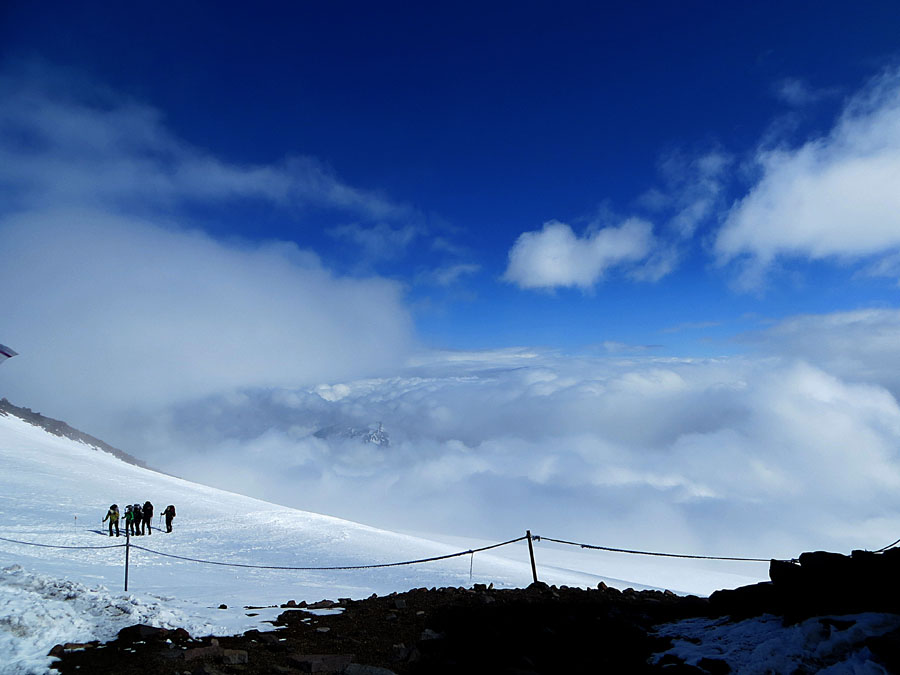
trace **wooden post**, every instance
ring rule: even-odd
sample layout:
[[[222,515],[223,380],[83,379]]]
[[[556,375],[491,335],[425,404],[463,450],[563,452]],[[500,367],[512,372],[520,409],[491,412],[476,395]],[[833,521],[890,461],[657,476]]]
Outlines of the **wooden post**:
[[[127,592],[128,590],[129,561],[130,547],[130,538],[126,523],[126,542],[125,547],[126,551],[125,562],[125,572],[124,591]]]
[[[538,579],[533,549],[532,536],[530,530],[527,530],[526,533],[528,544],[529,551],[532,570],[534,583],[538,583]]]

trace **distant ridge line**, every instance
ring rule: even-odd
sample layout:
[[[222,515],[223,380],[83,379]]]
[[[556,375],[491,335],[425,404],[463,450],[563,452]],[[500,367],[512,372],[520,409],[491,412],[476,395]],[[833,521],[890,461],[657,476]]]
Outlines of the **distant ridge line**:
[[[53,435],[85,443],[110,454],[127,463],[143,468],[152,470],[146,463],[123,451],[97,438],[73,428],[65,422],[47,417],[28,408],[15,406],[5,398],[0,398],[0,414],[8,414],[19,418],[28,423],[41,428]]]

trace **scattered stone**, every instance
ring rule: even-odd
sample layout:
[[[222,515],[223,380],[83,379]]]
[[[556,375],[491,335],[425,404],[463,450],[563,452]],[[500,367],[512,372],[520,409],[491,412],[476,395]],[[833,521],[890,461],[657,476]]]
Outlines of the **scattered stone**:
[[[336,606],[336,603],[330,600],[325,599],[307,606],[310,609],[330,609]]]
[[[218,609],[223,610],[229,609],[227,608],[229,607],[225,604],[220,604],[218,608]]]
[[[331,628],[322,626],[324,627],[317,627],[316,632],[324,634],[330,632]]]

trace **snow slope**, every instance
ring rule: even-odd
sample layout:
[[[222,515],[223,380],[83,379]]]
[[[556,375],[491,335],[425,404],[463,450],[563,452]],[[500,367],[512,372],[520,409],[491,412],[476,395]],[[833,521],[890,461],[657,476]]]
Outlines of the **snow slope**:
[[[153,501],[158,515],[169,502],[178,506],[173,532],[133,538],[133,543],[163,553],[206,560],[249,565],[320,567],[363,565],[432,557],[476,547],[478,543],[454,546],[301,511],[214,489],[125,463],[111,455],[77,441],[56,437],[15,417],[0,414],[0,538],[0,653],[0,673],[44,672],[51,660],[45,656],[53,644],[113,638],[119,629],[138,622],[168,627],[182,626],[193,634],[236,633],[253,627],[279,613],[273,609],[250,617],[245,605],[277,605],[290,599],[357,598],[417,587],[493,583],[498,586],[525,586],[532,580],[525,544],[510,545],[505,558],[483,553],[426,564],[365,570],[299,571],[230,567],[192,562],[130,549],[129,593],[123,592],[125,547],[101,548],[124,543],[124,537],[110,539],[101,521],[109,505]],[[602,577],[543,567],[542,579],[556,584],[595,585]],[[13,543],[10,539],[44,546]]]

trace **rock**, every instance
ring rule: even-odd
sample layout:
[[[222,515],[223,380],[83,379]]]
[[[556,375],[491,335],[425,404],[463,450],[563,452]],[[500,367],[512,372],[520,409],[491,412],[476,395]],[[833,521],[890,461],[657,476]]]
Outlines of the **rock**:
[[[48,656],[59,658],[64,654],[64,648],[62,644],[57,644],[53,647],[52,647],[48,654]]]
[[[228,606],[225,604],[220,604],[217,609],[224,610],[228,609]]]
[[[726,675],[731,672],[731,668],[727,662],[723,660],[704,657],[698,661],[697,666],[703,671],[712,675]]]
[[[166,640],[171,632],[166,629],[154,627],[142,624],[137,624],[121,629],[118,633],[117,637],[119,641],[125,644],[132,644],[139,641],[149,642]]]
[[[206,663],[200,663],[191,671],[191,675],[224,675],[222,672],[210,664]]]
[[[309,673],[337,673],[346,672],[346,668],[353,662],[354,655],[350,654],[294,654],[287,657],[288,663],[302,672]]]
[[[774,585],[770,582],[762,582],[757,584],[732,589],[715,591],[709,598],[710,607],[718,615],[727,615],[744,618],[755,616],[768,612],[777,612],[780,608],[781,602]]]
[[[393,601],[393,605],[395,609],[406,609],[407,605],[406,600],[402,598],[397,598]]]
[[[435,631],[431,629],[425,629],[420,636],[420,640],[423,641],[439,640],[444,638],[444,634]]]
[[[344,675],[396,675],[395,672],[385,668],[374,666],[351,663],[343,670]]]
[[[244,650],[238,650],[224,649],[222,655],[222,662],[227,665],[239,665],[248,663],[248,652]]]
[[[335,607],[336,603],[330,600],[325,599],[307,606],[310,609],[329,609]]]
[[[189,662],[202,659],[220,659],[224,651],[218,644],[209,646],[189,649],[183,652],[183,657],[185,661]]]

